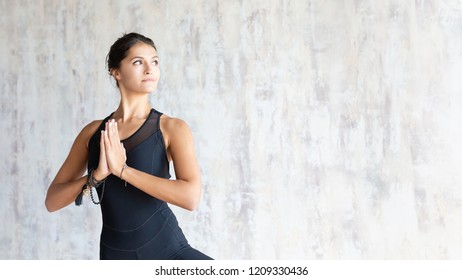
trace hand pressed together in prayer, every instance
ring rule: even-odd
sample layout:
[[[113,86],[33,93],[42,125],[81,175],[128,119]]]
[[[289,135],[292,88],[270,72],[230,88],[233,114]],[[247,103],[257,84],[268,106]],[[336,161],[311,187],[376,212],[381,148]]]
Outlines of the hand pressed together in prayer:
[[[97,180],[101,180],[112,174],[116,176],[120,176],[122,168],[125,164],[126,160],[126,151],[120,139],[119,135],[117,122],[113,119],[112,119],[105,123],[105,130],[101,131],[100,150],[100,155],[98,167],[95,171],[95,175],[94,175]]]

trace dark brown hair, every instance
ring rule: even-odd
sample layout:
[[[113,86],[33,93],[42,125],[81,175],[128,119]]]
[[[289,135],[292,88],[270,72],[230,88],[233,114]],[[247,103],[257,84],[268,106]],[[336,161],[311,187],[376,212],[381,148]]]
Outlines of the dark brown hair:
[[[113,69],[118,69],[122,60],[126,57],[129,49],[138,42],[142,42],[151,46],[157,51],[157,49],[153,41],[149,38],[137,33],[132,32],[132,33],[125,34],[121,37],[116,40],[111,47],[106,59],[107,68],[109,72]]]

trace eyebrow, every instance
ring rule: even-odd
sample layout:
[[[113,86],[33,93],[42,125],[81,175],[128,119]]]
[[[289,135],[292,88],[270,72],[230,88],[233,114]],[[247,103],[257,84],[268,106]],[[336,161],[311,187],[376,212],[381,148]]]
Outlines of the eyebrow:
[[[144,59],[144,57],[142,56],[135,56],[133,57],[129,60],[140,59]],[[155,59],[153,58],[158,58],[158,56],[156,55],[151,58]]]

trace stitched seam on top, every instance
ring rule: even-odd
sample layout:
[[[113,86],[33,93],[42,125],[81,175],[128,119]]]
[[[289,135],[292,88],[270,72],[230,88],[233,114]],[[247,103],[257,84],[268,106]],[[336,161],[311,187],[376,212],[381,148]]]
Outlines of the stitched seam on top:
[[[157,210],[142,224],[132,229],[126,230],[118,229],[105,224],[102,226],[112,230],[120,232],[131,232],[136,230],[142,227],[156,214],[161,210],[162,210],[163,205],[160,205]]]
[[[103,242],[105,241],[101,241],[101,244],[108,248],[112,249],[113,250],[130,252],[134,252],[146,246],[154,239],[158,237],[158,236],[165,228],[169,223],[170,217],[167,217],[165,221],[161,228],[151,239],[147,240],[144,244],[139,247],[135,249],[121,249],[110,246],[105,243]]]

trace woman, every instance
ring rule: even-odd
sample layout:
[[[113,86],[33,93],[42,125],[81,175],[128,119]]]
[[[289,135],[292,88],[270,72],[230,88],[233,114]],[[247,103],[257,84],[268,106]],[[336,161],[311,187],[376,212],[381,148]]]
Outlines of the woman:
[[[159,62],[155,45],[151,39],[136,33],[129,33],[118,39],[111,47],[107,57],[107,64],[110,75],[114,78],[120,92],[121,98],[118,108],[103,120],[96,120],[85,126],[75,140],[68,156],[49,187],[45,203],[48,211],[53,212],[73,203],[80,204],[83,194],[90,194],[93,202],[101,205],[103,224],[100,243],[100,259],[212,259],[191,247],[184,236],[167,202],[189,210],[197,209],[201,192],[201,180],[199,168],[196,160],[192,135],[187,124],[182,120],[169,117],[151,108],[148,95],[156,89],[160,75]],[[176,179],[170,180],[169,161],[173,161]],[[97,202],[93,196],[95,189],[99,198]],[[89,175],[83,176],[86,168]]]

